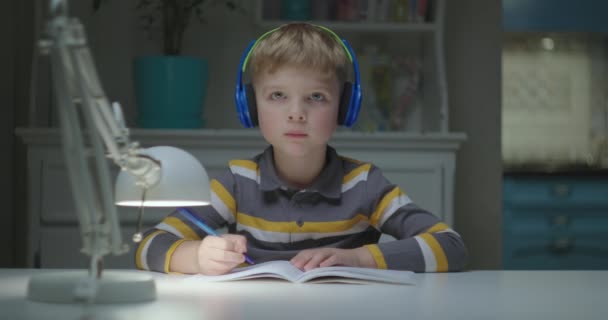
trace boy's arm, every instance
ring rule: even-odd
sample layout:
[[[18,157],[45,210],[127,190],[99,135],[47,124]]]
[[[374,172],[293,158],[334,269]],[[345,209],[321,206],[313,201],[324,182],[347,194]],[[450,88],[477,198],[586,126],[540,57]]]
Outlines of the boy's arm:
[[[181,263],[179,265],[183,265],[184,248],[189,248],[199,243],[207,234],[176,211],[174,211],[155,226],[145,232],[143,240],[139,244],[135,254],[136,264],[137,268],[141,269],[167,273],[176,270],[170,266],[175,253]],[[216,220],[208,218],[213,215],[211,206],[207,206],[198,211],[198,214],[208,221]],[[222,227],[216,223],[207,223],[214,229]],[[190,259],[197,259],[195,255]],[[184,269],[179,271],[187,273]]]
[[[202,240],[191,240],[187,241],[184,241],[177,246],[169,261],[169,272],[176,272],[188,274],[195,274],[200,272],[198,261],[198,251]]]
[[[207,236],[202,240],[196,240],[184,241],[177,247],[170,260],[170,272],[176,272],[190,274],[202,273],[208,275],[218,275],[226,273],[245,262],[245,257],[243,254],[246,250],[246,240],[244,236],[233,234],[225,234],[221,236]]]
[[[457,271],[464,269],[467,258],[467,250],[459,234],[454,231],[433,214],[415,205],[399,187],[389,183],[378,168],[372,167],[368,176],[367,193],[371,203],[370,212],[370,222],[377,229],[396,238],[398,240],[366,246],[374,258],[378,268],[399,269],[410,270],[418,272],[434,272]]]
[[[205,232],[176,211],[166,217],[158,224],[146,232],[136,251],[135,258],[137,268],[167,273],[171,271],[171,260],[176,251],[180,248],[177,257],[181,260],[182,254],[193,251],[181,252],[181,250],[189,248],[207,236]],[[231,193],[227,191],[224,185],[229,185],[232,192],[232,173],[228,172],[219,178],[211,180],[211,205],[197,208],[196,212],[211,228],[216,229],[228,224],[234,224],[235,205]],[[183,242],[193,242],[188,244]]]

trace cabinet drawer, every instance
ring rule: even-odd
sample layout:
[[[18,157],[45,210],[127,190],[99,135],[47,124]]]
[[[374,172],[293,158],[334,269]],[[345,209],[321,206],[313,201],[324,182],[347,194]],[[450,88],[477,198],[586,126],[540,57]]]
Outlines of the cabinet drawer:
[[[503,188],[503,264],[506,269],[608,269],[608,178],[604,176],[567,176],[527,175],[525,176],[505,176]]]
[[[561,233],[566,232],[576,234],[584,234],[600,236],[604,236],[608,235],[608,210],[595,208],[574,208],[570,207],[558,208],[513,208],[505,207],[503,211],[504,218],[503,225],[503,229],[508,236],[518,236],[534,234],[538,234]]]
[[[537,236],[514,237],[504,241],[503,262],[505,269],[608,269],[608,237],[598,237],[564,234],[560,236],[535,235]]]
[[[566,207],[581,208],[601,208],[608,209],[608,180],[604,177],[544,177],[542,178],[530,176],[532,177],[505,177],[503,188],[503,200],[506,207],[527,207],[562,208]]]

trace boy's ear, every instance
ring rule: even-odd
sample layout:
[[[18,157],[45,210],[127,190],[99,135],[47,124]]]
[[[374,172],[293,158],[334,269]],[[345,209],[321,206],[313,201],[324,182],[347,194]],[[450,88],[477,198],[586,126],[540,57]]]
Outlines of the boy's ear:
[[[352,92],[352,83],[350,82],[345,82],[342,92],[339,104],[338,119],[338,125],[343,125],[345,121],[350,107],[350,103]]]
[[[251,122],[254,127],[259,125],[258,120],[257,107],[255,93],[254,89],[252,84],[247,84],[245,87],[246,91],[246,95],[247,105]]]

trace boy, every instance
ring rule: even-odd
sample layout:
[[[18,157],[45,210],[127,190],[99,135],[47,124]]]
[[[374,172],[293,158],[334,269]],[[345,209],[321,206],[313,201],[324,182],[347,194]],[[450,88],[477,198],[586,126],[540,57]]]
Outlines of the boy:
[[[198,215],[213,228],[228,227],[229,235],[210,236],[176,211],[147,233],[136,252],[137,268],[166,272],[197,273],[212,275],[224,274],[245,262],[245,253],[256,262],[272,260],[289,260],[297,267],[304,270],[334,265],[411,270],[419,272],[454,271],[463,269],[466,258],[466,249],[459,235],[430,213],[418,207],[395,185],[390,183],[374,165],[339,156],[328,143],[338,124],[352,125],[358,111],[357,84],[346,83],[351,70],[359,77],[353,50],[328,28],[303,23],[295,23],[282,26],[263,35],[245,53],[241,66],[237,88],[237,108],[242,122],[247,126],[259,125],[262,135],[270,145],[264,152],[249,160],[232,160],[224,174],[211,181],[212,205],[200,208]],[[242,73],[249,66],[252,84],[244,88],[241,82]],[[391,234],[397,241],[377,243],[381,233]]]

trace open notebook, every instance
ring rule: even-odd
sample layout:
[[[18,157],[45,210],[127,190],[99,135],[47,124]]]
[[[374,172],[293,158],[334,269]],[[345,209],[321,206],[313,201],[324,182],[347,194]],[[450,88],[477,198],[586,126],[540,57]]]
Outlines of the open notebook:
[[[398,284],[414,284],[413,277],[413,272],[409,271],[384,270],[378,269],[337,266],[312,269],[306,272],[302,271],[294,266],[288,261],[272,261],[235,269],[227,274],[217,276],[195,275],[188,277],[194,279],[211,282],[239,280],[259,278],[275,278],[287,280],[296,283],[312,282],[316,283],[329,282],[354,283],[367,283],[374,282]]]

